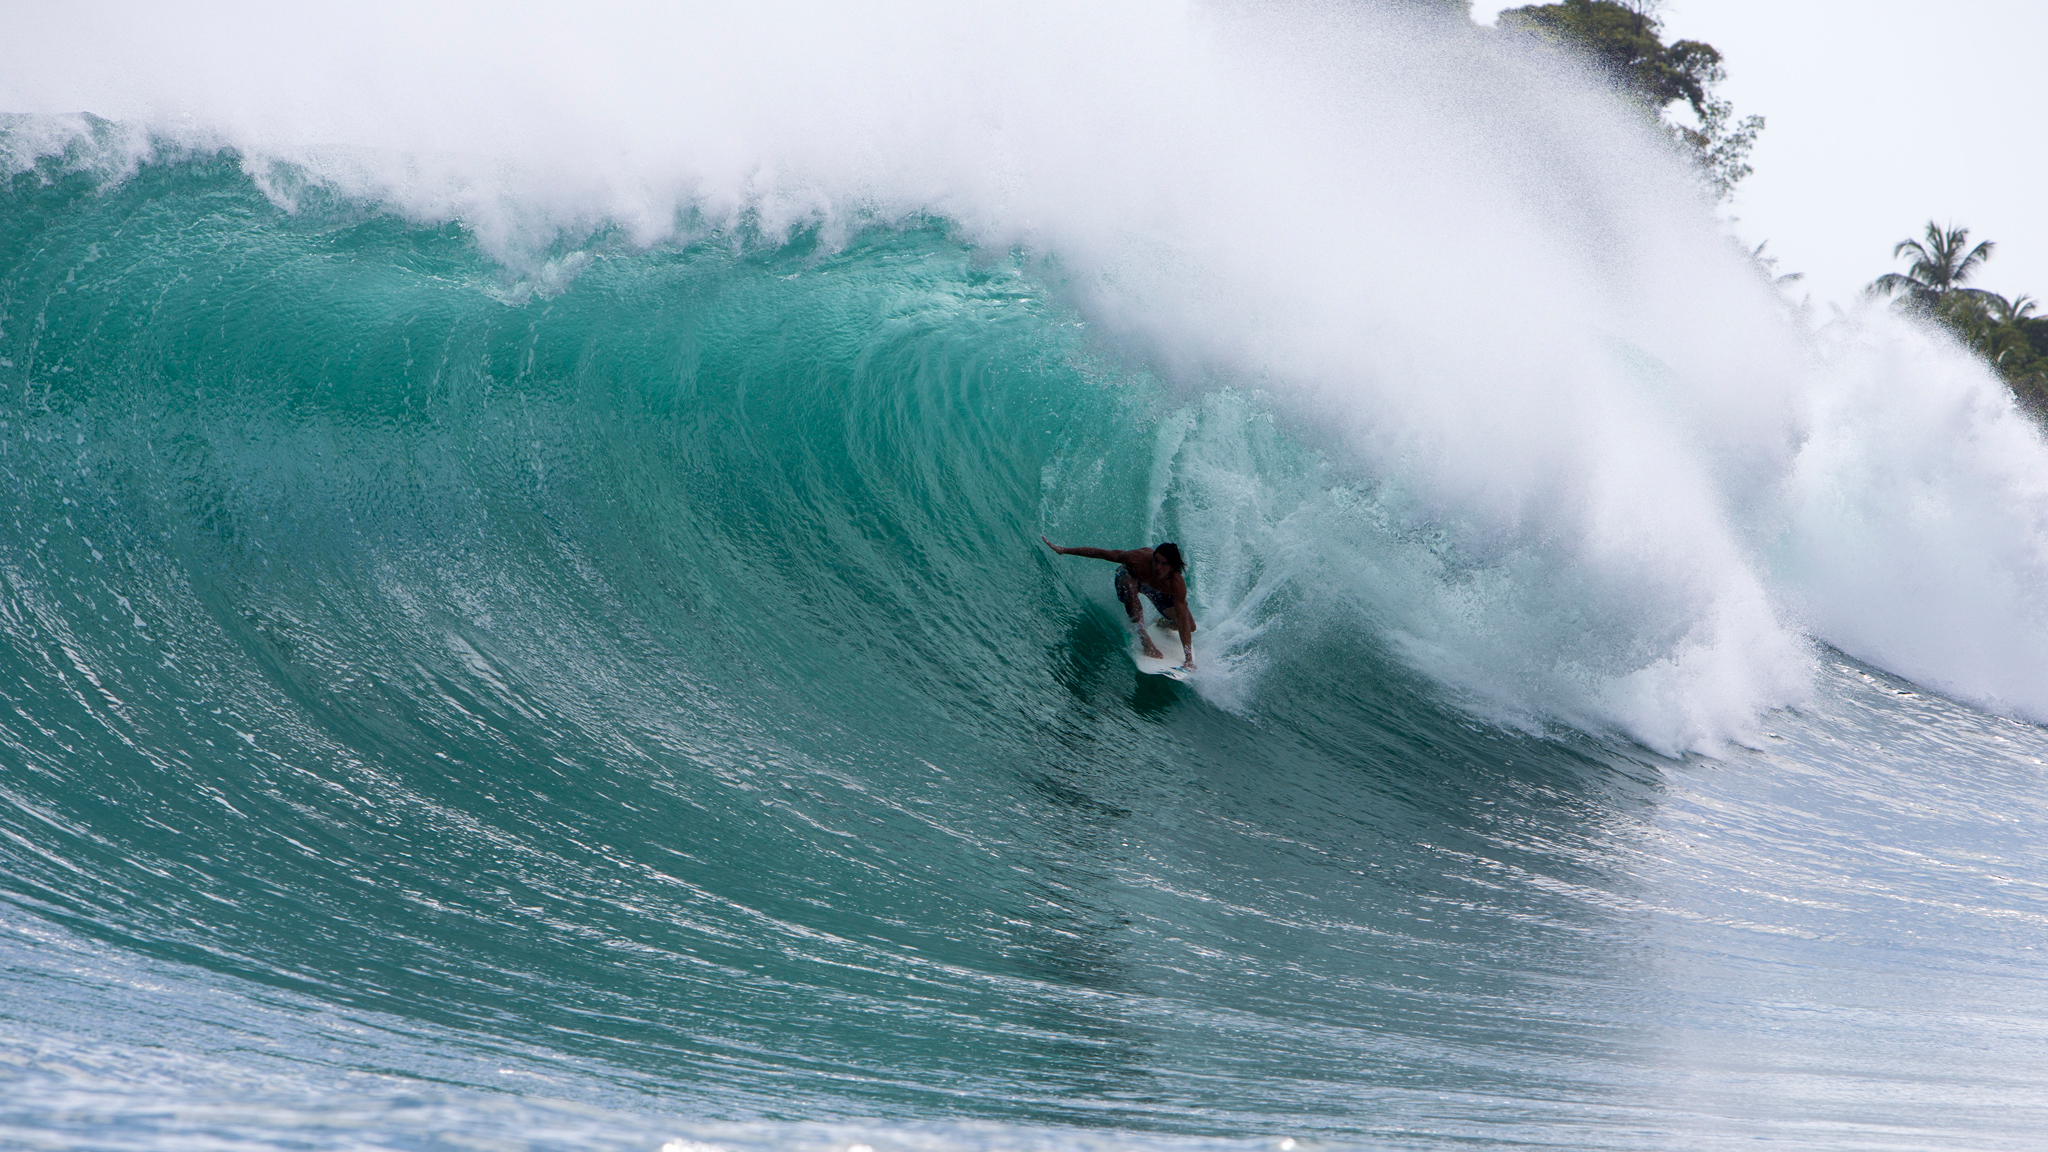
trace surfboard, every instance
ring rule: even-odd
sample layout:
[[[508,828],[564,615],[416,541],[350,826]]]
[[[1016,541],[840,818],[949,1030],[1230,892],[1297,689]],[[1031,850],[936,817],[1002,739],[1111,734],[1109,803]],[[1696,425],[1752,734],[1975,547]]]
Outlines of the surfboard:
[[[1154,644],[1165,656],[1161,658],[1148,657],[1143,651],[1142,644],[1134,637],[1129,649],[1134,663],[1140,672],[1183,681],[1189,679],[1192,673],[1180,666],[1184,658],[1177,630],[1163,617],[1154,619],[1146,626]]]

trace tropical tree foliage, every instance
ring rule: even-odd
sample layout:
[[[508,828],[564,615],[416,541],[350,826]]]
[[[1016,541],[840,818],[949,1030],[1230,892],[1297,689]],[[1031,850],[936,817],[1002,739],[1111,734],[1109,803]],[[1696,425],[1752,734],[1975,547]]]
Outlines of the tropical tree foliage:
[[[1778,258],[1764,254],[1769,241],[1759,242],[1753,249],[1743,249],[1743,254],[1755,271],[1775,289],[1782,290],[1802,280],[1806,275],[1802,272],[1782,273],[1778,271]]]
[[[1995,242],[1985,241],[1970,246],[1968,229],[1928,222],[1923,240],[1905,239],[1894,246],[1893,258],[1911,257],[1907,271],[1886,273],[1868,286],[1871,294],[1891,297],[1896,305],[1942,325],[1997,370],[2023,405],[2039,417],[2048,418],[2048,319],[2034,316],[2038,304],[2025,294],[2009,298],[1968,284],[1995,251]]]
[[[1752,115],[1736,120],[1730,103],[1715,96],[1714,89],[1726,76],[1721,54],[1709,44],[1692,40],[1661,41],[1661,26],[1641,2],[1623,3],[1612,0],[1564,0],[1560,2],[1509,9],[1499,14],[1498,26],[1507,31],[1531,36],[1584,55],[1623,92],[1660,123],[1687,153],[1719,200],[1729,197],[1736,183],[1752,172],[1746,158],[1764,125],[1763,117]],[[1697,121],[1691,125],[1665,118],[1666,110],[1681,102]]]
[[[1409,7],[1442,16],[1452,17],[1469,22],[1471,18],[1472,0],[1404,0]]]
[[[1978,290],[1951,293],[1935,306],[1934,316],[1999,372],[2023,404],[2038,415],[2048,417],[2048,319],[2032,317],[2033,301],[2023,296],[2011,299]]]
[[[1972,247],[1968,244],[1969,230],[1951,225],[1945,229],[1931,220],[1925,228],[1925,242],[1908,238],[1894,245],[1894,259],[1910,255],[1913,259],[1907,273],[1889,272],[1870,284],[1871,293],[1895,297],[1909,307],[1920,310],[1933,310],[1952,294],[1990,295],[1964,285],[1995,252],[1995,242],[1985,240]]]

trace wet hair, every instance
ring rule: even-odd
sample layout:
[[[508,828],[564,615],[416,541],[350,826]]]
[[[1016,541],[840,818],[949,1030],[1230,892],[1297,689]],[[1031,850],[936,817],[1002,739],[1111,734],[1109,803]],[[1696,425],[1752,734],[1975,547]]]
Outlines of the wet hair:
[[[1185,563],[1178,545],[1172,542],[1163,542],[1155,547],[1154,551],[1156,556],[1163,559],[1177,572],[1183,572],[1185,568]]]

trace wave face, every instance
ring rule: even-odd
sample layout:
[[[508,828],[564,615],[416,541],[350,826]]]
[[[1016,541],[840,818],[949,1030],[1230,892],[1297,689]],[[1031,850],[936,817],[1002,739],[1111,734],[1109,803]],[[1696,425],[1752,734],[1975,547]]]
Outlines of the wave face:
[[[1023,252],[1051,264],[1045,281],[1092,331],[1091,350],[1186,393],[1246,392],[1369,506],[1294,518],[1293,584],[1331,588],[1412,667],[1494,719],[1616,731],[1660,752],[1717,751],[1811,690],[1815,639],[1966,700],[2021,718],[2048,720],[2048,602],[2048,454],[1990,374],[1957,351],[1878,315],[1805,336],[1709,217],[1663,142],[1601,92],[1452,21],[1408,21],[1405,8],[1246,10],[1146,3],[1018,8],[994,16],[909,0],[866,9],[767,4],[742,17],[700,7],[603,6],[582,20],[528,5],[278,13],[232,2],[175,12],[113,6],[27,14],[0,67],[10,170],[85,169],[119,180],[148,162],[230,151],[272,204],[298,211],[337,198],[423,226],[457,225],[505,270],[505,291],[558,292],[599,244],[684,247],[712,236],[809,237],[829,251],[876,227],[930,219],[979,253]],[[1223,531],[1208,562],[1249,543]]]
[[[2036,939],[2048,919],[2039,729],[1921,692],[1896,674],[2023,719],[2048,713],[2038,650],[2047,457],[1991,381],[1954,351],[1877,316],[1806,342],[1684,198],[1684,178],[1576,82],[1458,37],[1365,14],[1221,15],[1167,5],[1019,11],[985,23],[912,7],[861,20],[795,7],[744,17],[615,12],[589,26],[514,7],[475,31],[491,52],[424,67],[434,16],[380,16],[400,37],[221,8],[172,27],[146,12],[84,49],[54,16],[11,49],[0,260],[0,847],[0,1135],[32,1146],[603,1147],[1261,1148],[1282,1137],[1406,1147],[2022,1146],[2048,1125]],[[1104,545],[1175,537],[1189,551],[1204,676],[1188,687],[1135,674],[1104,565],[1050,555],[1037,536]],[[1473,315],[1469,280],[1501,293]]]
[[[1259,1041],[1235,1018],[1265,1002],[1304,1027],[1348,1021],[1354,996],[1383,981],[1404,1000],[1449,998],[1476,1016],[1517,980],[1474,970],[1489,946],[1404,936],[1355,913],[1455,899],[1419,860],[1379,856],[1382,837],[1454,853],[1477,792],[1561,790],[1513,816],[1575,839],[1588,760],[1459,720],[1361,630],[1295,628],[1263,669],[1254,719],[1206,707],[1128,667],[1105,566],[1058,560],[1036,543],[1039,526],[1103,540],[1259,519],[1207,471],[1236,465],[1240,483],[1314,488],[1313,460],[1228,394],[1176,409],[1141,379],[1103,379],[1083,368],[1076,321],[1008,262],[984,263],[938,228],[872,233],[831,254],[807,242],[597,255],[563,294],[507,304],[493,268],[455,230],[417,231],[378,215],[276,211],[229,161],[153,167],[108,193],[81,179],[17,193],[40,227],[14,245],[17,288],[39,300],[12,359],[40,387],[10,392],[8,483],[20,495],[5,560],[17,843],[10,881],[39,915],[150,955],[450,1029],[469,1029],[766,1111],[861,1109],[1219,1125],[1230,1115],[1340,1115],[1362,1051],[1343,1043],[1308,1059],[1324,1069],[1218,1102],[1204,1085],[1212,1066],[1302,1064],[1290,1032]],[[1255,578],[1222,559],[1201,568],[1197,605],[1221,632]],[[1341,928],[1248,911],[1277,882],[1344,909]],[[1231,827],[1283,779],[1303,826],[1248,839]],[[1573,912],[1534,892],[1489,917],[1554,921],[1552,945],[1574,955]],[[1184,1012],[1210,981],[1261,955],[1246,1001]],[[1186,819],[1207,808],[1190,837],[1148,843],[1133,827]],[[1346,797],[1362,785],[1384,791],[1399,811],[1364,812]],[[1449,1061],[1461,1023],[1413,1040]],[[1228,936],[1248,952],[1199,961]],[[1282,873],[1235,874],[1278,853]]]

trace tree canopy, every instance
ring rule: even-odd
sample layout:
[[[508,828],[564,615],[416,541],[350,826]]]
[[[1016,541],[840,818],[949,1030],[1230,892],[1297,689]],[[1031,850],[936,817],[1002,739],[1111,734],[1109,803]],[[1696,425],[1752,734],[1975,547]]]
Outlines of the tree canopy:
[[[1660,23],[1640,6],[1609,0],[1564,0],[1560,3],[1525,6],[1501,11],[1497,25],[1505,31],[1531,36],[1589,59],[1620,90],[1660,121],[1689,155],[1716,196],[1725,199],[1751,170],[1745,159],[1765,121],[1755,114],[1735,121],[1731,104],[1714,96],[1714,87],[1726,78],[1721,54],[1709,44],[1693,40],[1662,41]],[[1682,102],[1698,122],[1690,126],[1662,119],[1667,108]]]
[[[1914,258],[1906,273],[1891,272],[1879,277],[1869,288],[1872,293],[1897,297],[1910,306],[1923,309],[1933,308],[1951,293],[1990,295],[1982,290],[1963,286],[1995,251],[1995,241],[1982,241],[1972,248],[1968,245],[1969,229],[1952,226],[1944,229],[1931,220],[1925,227],[1925,243],[1910,238],[1899,241],[1893,248],[1894,259],[1911,254]]]
[[[1968,284],[1997,249],[1993,241],[1969,244],[1969,229],[1952,225],[1944,227],[1930,220],[1921,239],[1901,239],[1893,248],[1893,258],[1912,257],[1907,271],[1886,273],[1868,287],[1870,294],[1891,297],[1896,305],[1941,325],[1998,371],[2023,406],[2040,418],[2048,419],[2048,319],[2033,316],[2037,303],[2025,295],[2008,298]]]
[[[1502,11],[1497,22],[1501,28],[1530,31],[1586,52],[1616,83],[1659,109],[1683,99],[1698,113],[1703,115],[1709,87],[1723,78],[1720,54],[1709,44],[1684,39],[1666,46],[1658,37],[1659,23],[1643,11],[1608,0],[1566,0],[1562,3],[1521,7]]]

